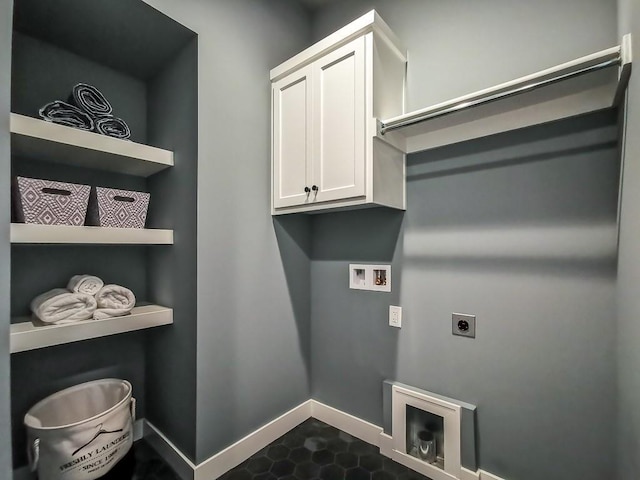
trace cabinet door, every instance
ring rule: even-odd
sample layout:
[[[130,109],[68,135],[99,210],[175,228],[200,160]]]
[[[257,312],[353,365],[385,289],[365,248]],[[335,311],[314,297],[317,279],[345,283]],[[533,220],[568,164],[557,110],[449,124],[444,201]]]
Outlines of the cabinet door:
[[[314,72],[314,128],[313,185],[319,189],[311,194],[313,201],[318,202],[337,200],[365,195],[365,38],[361,37],[321,58],[313,64]]]
[[[275,83],[272,88],[273,100],[273,204],[274,208],[300,205],[310,201],[310,194],[304,190],[311,187],[311,173],[309,169],[312,143],[311,142],[311,103],[312,99],[311,88],[311,66],[294,73]]]

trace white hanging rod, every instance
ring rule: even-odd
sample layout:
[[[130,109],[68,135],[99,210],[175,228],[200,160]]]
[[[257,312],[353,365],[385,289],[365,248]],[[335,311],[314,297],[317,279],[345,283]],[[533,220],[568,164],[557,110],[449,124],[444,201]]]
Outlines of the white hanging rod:
[[[388,132],[436,118],[445,116],[467,108],[478,106],[524,93],[565,80],[599,70],[613,66],[622,66],[619,77],[619,81],[614,102],[614,106],[620,100],[626,88],[631,69],[631,40],[630,35],[625,35],[621,46],[614,47],[541,71],[531,75],[424,109],[387,120],[379,122],[379,134],[383,135]]]

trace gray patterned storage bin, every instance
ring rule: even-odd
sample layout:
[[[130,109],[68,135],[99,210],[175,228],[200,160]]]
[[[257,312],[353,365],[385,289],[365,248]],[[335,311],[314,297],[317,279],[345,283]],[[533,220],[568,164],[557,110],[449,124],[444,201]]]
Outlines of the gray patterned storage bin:
[[[101,187],[96,187],[92,189],[89,203],[88,224],[102,227],[125,228],[144,228],[146,220],[147,211],[150,197],[150,193],[114,189]]]
[[[32,224],[61,225],[84,226],[90,190],[90,186],[69,183],[22,177],[16,177],[13,192],[15,216],[18,222]]]

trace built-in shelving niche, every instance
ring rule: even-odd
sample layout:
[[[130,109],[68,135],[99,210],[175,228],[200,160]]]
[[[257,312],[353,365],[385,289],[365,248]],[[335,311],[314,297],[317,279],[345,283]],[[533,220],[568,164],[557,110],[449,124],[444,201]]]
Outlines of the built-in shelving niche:
[[[165,350],[195,343],[196,277],[197,113],[197,34],[140,0],[111,0],[107,2],[18,0],[14,1],[14,25],[12,51],[12,176],[16,175],[151,192],[147,222],[148,232],[99,232],[82,228],[77,234],[22,225],[12,225],[11,291],[12,345],[11,368],[13,444],[14,469],[26,464],[23,416],[30,406],[50,393],[80,382],[105,377],[127,378],[133,384],[139,417],[145,417],[148,410],[158,411],[164,408],[152,404],[162,371],[167,369]],[[70,275],[88,272],[133,289],[142,307],[132,317],[95,324],[86,323],[38,331],[29,326],[29,302],[35,295],[51,288],[64,286]],[[38,122],[38,108],[52,100],[66,100],[74,84],[82,82],[97,86],[113,105],[114,113],[128,123],[132,132],[131,142],[120,142]],[[189,348],[182,356],[195,367],[195,348]]]

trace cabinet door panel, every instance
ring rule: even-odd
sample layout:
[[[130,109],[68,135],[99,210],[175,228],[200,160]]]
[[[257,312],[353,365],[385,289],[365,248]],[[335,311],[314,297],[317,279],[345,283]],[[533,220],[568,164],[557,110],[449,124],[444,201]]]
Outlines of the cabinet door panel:
[[[313,184],[318,186],[317,194],[312,194],[316,202],[336,200],[365,195],[365,47],[364,38],[359,38],[329,54],[314,63],[314,135]]]
[[[292,74],[273,85],[273,204],[275,208],[303,204],[310,199],[304,188],[311,185],[308,168],[311,151],[311,67]]]

